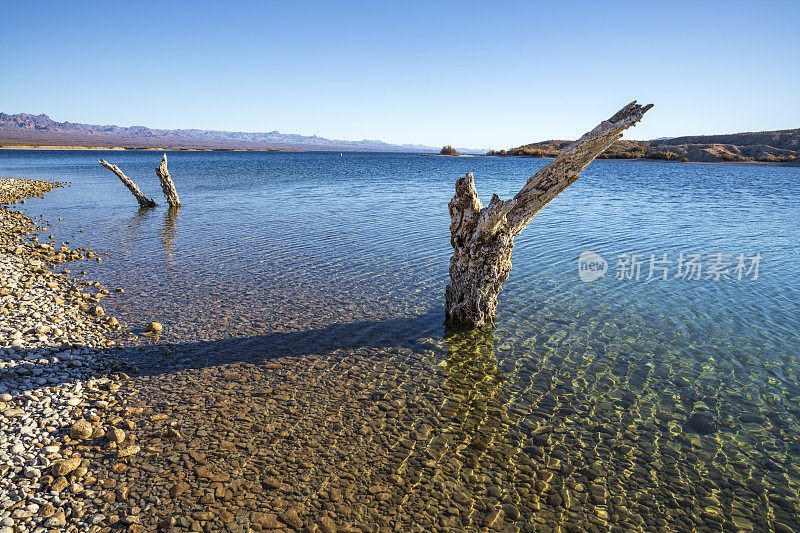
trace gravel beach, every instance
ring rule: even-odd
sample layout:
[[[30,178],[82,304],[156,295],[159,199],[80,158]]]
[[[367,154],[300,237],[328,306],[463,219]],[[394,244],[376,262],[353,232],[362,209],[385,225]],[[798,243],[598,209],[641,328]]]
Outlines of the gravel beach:
[[[18,179],[0,179],[0,312],[0,533],[52,530],[83,531],[91,529],[93,491],[87,488],[94,482],[90,461],[83,458],[81,442],[107,435],[115,442],[126,446],[124,431],[112,427],[112,423],[122,426],[123,420],[108,420],[124,410],[115,396],[125,374],[112,374],[119,365],[108,351],[116,343],[109,338],[122,328],[115,319],[105,315],[99,301],[110,293],[98,285],[70,276],[71,272],[58,266],[68,261],[100,259],[92,250],[69,250],[66,244],[58,246],[44,238],[47,225],[7,207],[66,184]]]

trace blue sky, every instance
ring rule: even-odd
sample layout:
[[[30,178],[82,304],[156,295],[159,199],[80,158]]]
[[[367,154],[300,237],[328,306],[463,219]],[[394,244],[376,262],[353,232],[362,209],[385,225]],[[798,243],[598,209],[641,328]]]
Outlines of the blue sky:
[[[340,139],[380,139],[390,142],[489,148],[506,148],[543,139],[576,137],[633,99],[657,105],[626,138],[642,139],[686,134],[725,133],[800,127],[800,30],[800,2],[610,2],[272,2],[28,2],[3,2],[0,38],[0,112],[47,113],[53,120],[105,124],[296,133]]]

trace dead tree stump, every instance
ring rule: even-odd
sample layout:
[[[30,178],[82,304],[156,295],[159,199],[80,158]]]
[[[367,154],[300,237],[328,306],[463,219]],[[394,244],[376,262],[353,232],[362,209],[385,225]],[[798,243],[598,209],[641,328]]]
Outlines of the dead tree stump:
[[[570,145],[554,160],[531,177],[513,199],[503,201],[495,194],[484,209],[478,196],[472,173],[458,179],[455,188],[455,195],[449,204],[451,241],[454,252],[450,261],[450,282],[446,288],[446,320],[450,323],[477,327],[493,323],[496,317],[498,295],[511,270],[511,261],[514,239],[532,220],[540,210],[579,178],[579,173],[621,136],[624,130],[636,124],[653,105],[640,106],[634,101]]]
[[[160,164],[156,169],[156,173],[158,177],[165,197],[170,207],[180,207],[181,204],[173,182],[167,168],[167,155],[165,153]]]

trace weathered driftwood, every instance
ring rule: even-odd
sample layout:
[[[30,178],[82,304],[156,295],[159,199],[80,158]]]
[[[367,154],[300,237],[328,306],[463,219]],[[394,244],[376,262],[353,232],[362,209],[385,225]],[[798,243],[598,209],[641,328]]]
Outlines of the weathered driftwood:
[[[110,164],[101,158],[98,163],[113,172],[131,192],[136,198],[141,207],[154,207],[158,204],[151,198],[147,198],[133,181],[128,177],[115,165]]]
[[[543,207],[579,178],[579,174],[594,159],[621,137],[624,130],[636,124],[653,105],[640,106],[634,101],[570,145],[554,160],[531,177],[513,199],[503,201],[495,194],[484,209],[478,196],[472,172],[457,180],[454,197],[449,204],[451,219],[451,242],[454,252],[450,261],[450,282],[446,289],[446,318],[448,322],[478,327],[495,322],[497,301],[502,284],[508,279],[515,236],[523,230]]]
[[[180,207],[181,204],[173,182],[167,168],[167,155],[165,153],[160,164],[156,169],[156,173],[160,181],[163,193],[170,207]]]

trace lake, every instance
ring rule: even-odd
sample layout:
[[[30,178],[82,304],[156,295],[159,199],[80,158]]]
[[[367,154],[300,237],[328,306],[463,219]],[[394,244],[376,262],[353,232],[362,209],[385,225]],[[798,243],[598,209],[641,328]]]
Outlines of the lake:
[[[502,289],[496,327],[472,332],[444,330],[443,317],[450,250],[448,205],[456,178],[471,171],[485,205],[494,193],[509,199],[548,160],[486,157],[433,157],[408,154],[168,151],[170,171],[184,206],[177,211],[166,208],[154,170],[162,154],[152,151],[6,151],[0,152],[0,175],[72,182],[23,207],[50,220],[55,240],[105,253],[101,260],[67,267],[122,293],[104,300],[105,311],[130,326],[117,355],[138,369],[126,393],[153,412],[166,413],[184,435],[182,442],[164,442],[162,452],[141,457],[138,474],[107,471],[108,476],[135,484],[130,502],[152,502],[151,523],[173,514],[191,525],[190,513],[213,509],[205,530],[267,528],[262,515],[298,508],[301,522],[333,523],[341,530],[526,530],[655,530],[800,528],[800,334],[800,196],[800,167],[595,161],[569,189],[548,205],[516,240],[511,276]],[[143,211],[116,177],[96,163],[99,157],[117,165],[162,206]],[[197,463],[213,465],[223,476],[213,482],[196,473]],[[140,334],[151,319],[165,325],[158,340]],[[179,479],[192,488],[172,498],[168,490]],[[142,427],[142,439],[155,434]]]

